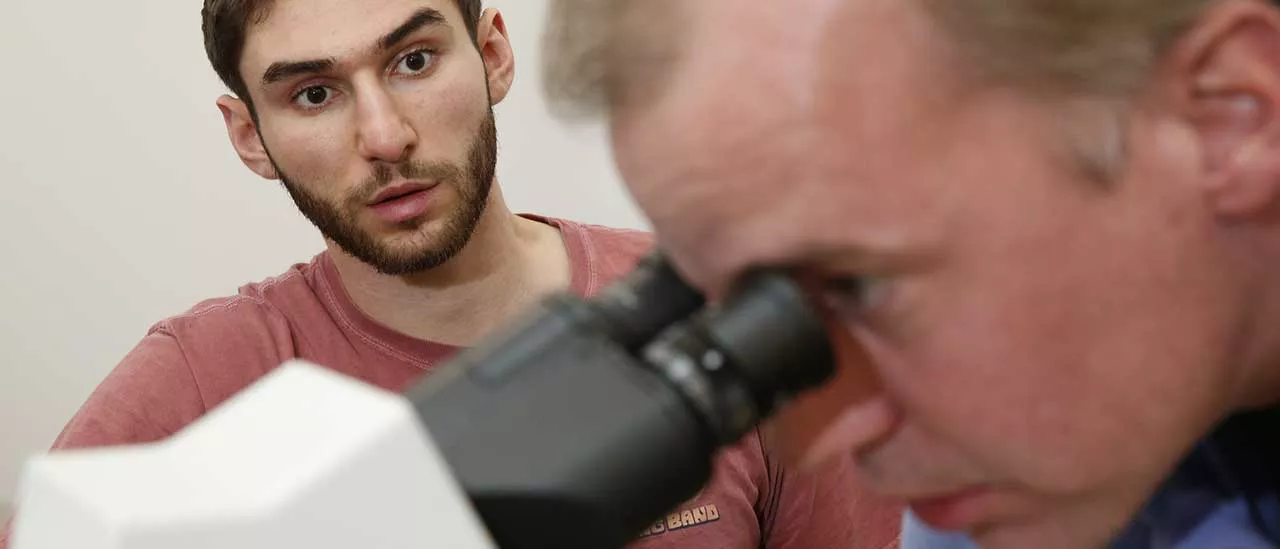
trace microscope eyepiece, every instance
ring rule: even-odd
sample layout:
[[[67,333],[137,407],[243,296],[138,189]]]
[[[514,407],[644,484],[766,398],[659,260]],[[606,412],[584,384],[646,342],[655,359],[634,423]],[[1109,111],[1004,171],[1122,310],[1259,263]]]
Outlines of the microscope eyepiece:
[[[589,302],[589,306],[600,321],[599,328],[607,332],[613,340],[631,352],[635,352],[669,325],[692,314],[704,305],[704,296],[684,281],[669,262],[661,255],[654,253],[643,259],[631,273],[606,289],[598,296]]]
[[[722,444],[732,444],[797,393],[816,387],[829,379],[834,369],[834,355],[822,320],[810,306],[800,286],[788,276],[778,272],[759,272],[745,277],[723,303],[699,312],[690,319],[666,330],[644,349],[645,359],[682,393],[703,416],[714,437]]]

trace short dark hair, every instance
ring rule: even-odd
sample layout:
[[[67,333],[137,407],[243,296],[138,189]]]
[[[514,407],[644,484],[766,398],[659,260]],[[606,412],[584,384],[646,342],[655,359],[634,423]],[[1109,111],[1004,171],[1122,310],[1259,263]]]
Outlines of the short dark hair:
[[[247,31],[251,25],[258,24],[266,19],[274,0],[204,0],[202,11],[202,28],[206,53],[214,70],[224,84],[241,99],[252,106],[246,83],[238,68],[243,51]],[[475,41],[483,0],[454,0],[462,14],[464,24],[471,39]]]

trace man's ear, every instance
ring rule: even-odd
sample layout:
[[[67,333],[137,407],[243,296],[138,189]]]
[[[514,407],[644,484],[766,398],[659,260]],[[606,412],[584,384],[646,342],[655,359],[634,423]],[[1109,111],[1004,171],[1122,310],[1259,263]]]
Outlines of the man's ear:
[[[1263,0],[1222,3],[1208,12],[1175,48],[1174,69],[1167,74],[1177,82],[1178,104],[1199,137],[1208,203],[1219,214],[1231,217],[1246,217],[1275,211],[1280,205],[1280,10]]]
[[[266,179],[273,180],[280,178],[269,156],[257,130],[256,124],[247,104],[243,100],[224,94],[216,102],[223,116],[231,143],[244,164],[251,170]]]
[[[498,9],[490,8],[484,11],[477,25],[477,45],[486,69],[490,94],[495,105],[505,99],[513,83],[515,70],[514,54],[509,39],[504,19]]]

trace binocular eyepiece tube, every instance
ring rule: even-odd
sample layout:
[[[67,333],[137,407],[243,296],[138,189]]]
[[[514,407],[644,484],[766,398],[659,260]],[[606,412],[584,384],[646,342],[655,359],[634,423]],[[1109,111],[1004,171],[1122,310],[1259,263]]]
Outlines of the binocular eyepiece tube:
[[[783,271],[757,271],[744,276],[723,301],[708,305],[697,290],[687,285],[659,252],[652,254],[629,275],[591,299],[562,294],[547,298],[520,322],[483,344],[458,354],[406,393],[498,544],[504,548],[622,548],[658,517],[695,494],[709,479],[716,451],[740,440],[788,399],[829,379],[834,367],[833,353],[823,323],[796,282]],[[558,528],[564,516],[577,516],[575,529]]]

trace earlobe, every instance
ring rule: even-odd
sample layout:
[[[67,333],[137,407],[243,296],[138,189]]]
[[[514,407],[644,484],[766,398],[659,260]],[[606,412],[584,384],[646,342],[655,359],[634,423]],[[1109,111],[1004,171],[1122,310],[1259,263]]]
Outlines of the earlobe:
[[[1182,58],[1188,61],[1183,76],[1186,117],[1199,139],[1206,197],[1214,210],[1223,216],[1240,217],[1272,212],[1280,203],[1280,144],[1280,11],[1261,3],[1242,2],[1228,4],[1208,14],[1184,45],[1190,51]]]
[[[514,55],[509,39],[505,22],[500,12],[493,8],[488,8],[482,15],[477,27],[477,46],[485,66],[487,80],[493,104],[501,103],[509,92],[513,82],[515,70]]]
[[[279,175],[264,146],[255,121],[246,103],[242,100],[225,94],[216,103],[223,117],[231,144],[246,167],[266,179],[273,180],[279,179]]]

